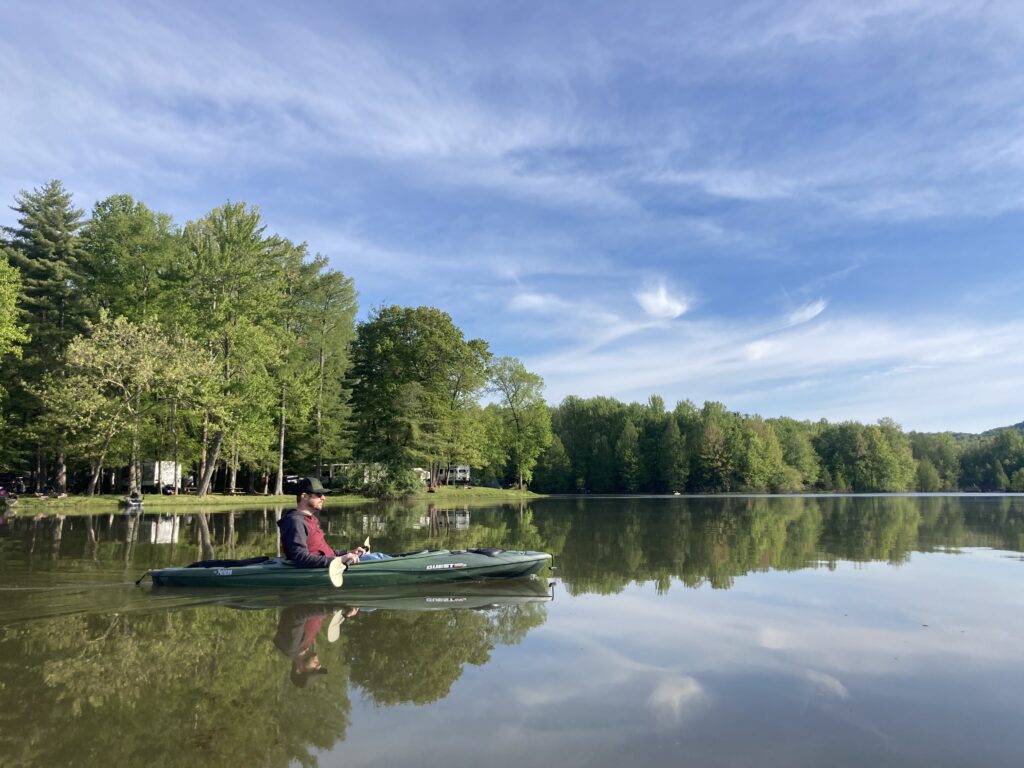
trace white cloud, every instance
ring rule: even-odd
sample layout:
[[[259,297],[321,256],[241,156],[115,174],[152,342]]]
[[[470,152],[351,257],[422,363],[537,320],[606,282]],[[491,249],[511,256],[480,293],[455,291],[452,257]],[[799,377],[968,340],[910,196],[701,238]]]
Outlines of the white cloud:
[[[689,302],[685,298],[671,295],[664,281],[660,281],[653,285],[649,286],[635,294],[635,298],[645,312],[652,318],[663,320],[669,320],[676,319],[687,311]]]
[[[660,679],[648,700],[648,704],[660,721],[665,722],[677,723],[681,722],[695,704],[705,696],[704,690],[700,683],[692,677],[683,675],[673,675]]]
[[[814,670],[807,670],[805,674],[807,678],[815,687],[820,693],[834,698],[845,699],[849,699],[849,692],[846,686],[842,682],[832,675],[822,672]]]
[[[569,305],[558,296],[529,292],[521,292],[514,295],[508,302],[507,307],[510,311],[517,312],[546,313],[567,309]]]
[[[525,362],[544,377],[550,399],[556,402],[569,393],[584,396],[607,395],[626,399],[641,398],[655,391],[668,399],[720,400],[736,410],[802,418],[857,419],[868,423],[890,415],[909,429],[943,429],[978,431],[1006,423],[1007,413],[1020,414],[1019,391],[1024,385],[1024,353],[1018,340],[1024,336],[1024,320],[989,324],[956,324],[945,318],[890,321],[883,318],[847,316],[824,322],[797,324],[692,321],[651,328],[644,338],[577,355],[577,350],[560,350]],[[865,374],[888,373],[865,381]]]
[[[805,323],[815,318],[823,312],[827,306],[827,301],[823,299],[819,299],[803,306],[791,313],[786,320],[786,325],[791,326]]]

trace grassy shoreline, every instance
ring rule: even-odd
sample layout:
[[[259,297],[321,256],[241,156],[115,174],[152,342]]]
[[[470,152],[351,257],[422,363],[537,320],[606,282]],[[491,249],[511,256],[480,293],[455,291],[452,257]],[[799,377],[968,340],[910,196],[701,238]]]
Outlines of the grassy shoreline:
[[[261,506],[290,508],[295,504],[295,495],[229,495],[213,494],[200,498],[193,495],[168,496],[152,494],[143,496],[145,511],[172,514],[238,509],[250,509]],[[116,513],[125,509],[121,502],[124,496],[107,494],[95,496],[68,496],[62,499],[22,496],[10,510],[23,516],[48,515],[83,515]],[[405,501],[416,503],[458,504],[471,506],[522,501],[543,498],[542,494],[524,491],[485,488],[441,487],[431,494],[425,490],[406,498]],[[327,508],[376,503],[380,501],[366,496],[347,494],[331,494]]]

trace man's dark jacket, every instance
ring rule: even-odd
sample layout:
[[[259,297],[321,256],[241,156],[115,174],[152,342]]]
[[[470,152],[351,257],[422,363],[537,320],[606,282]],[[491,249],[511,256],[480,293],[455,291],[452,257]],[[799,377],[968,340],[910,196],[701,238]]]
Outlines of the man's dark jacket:
[[[296,508],[285,514],[278,522],[283,550],[286,557],[300,567],[328,567],[332,558],[345,554],[345,551],[335,551],[327,543],[316,516],[303,513]]]

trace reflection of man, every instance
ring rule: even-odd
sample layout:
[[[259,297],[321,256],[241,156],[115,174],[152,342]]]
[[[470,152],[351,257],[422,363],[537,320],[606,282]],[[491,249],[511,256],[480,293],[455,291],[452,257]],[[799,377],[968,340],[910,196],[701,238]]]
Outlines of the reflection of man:
[[[334,611],[323,605],[302,605],[285,608],[281,612],[273,644],[285,655],[292,659],[290,678],[293,684],[300,688],[305,687],[310,676],[327,674],[327,669],[321,665],[314,643],[323,621],[330,614],[334,614],[328,630],[328,639],[330,643],[338,639],[340,624],[347,618],[356,614],[359,609],[351,608]]]
[[[369,553],[362,547],[347,551],[336,551],[328,545],[317,516],[323,509],[325,496],[329,491],[325,489],[317,478],[307,477],[299,481],[297,488],[297,508],[285,514],[278,523],[280,529],[282,546],[286,557],[300,567],[328,567],[332,559],[339,556],[347,566],[368,559],[387,559],[388,555]]]

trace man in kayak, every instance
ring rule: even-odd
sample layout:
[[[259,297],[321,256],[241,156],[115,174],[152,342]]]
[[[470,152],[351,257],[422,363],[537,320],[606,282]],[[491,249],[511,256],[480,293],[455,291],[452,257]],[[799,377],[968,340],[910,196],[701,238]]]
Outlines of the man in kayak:
[[[300,480],[297,486],[297,508],[286,513],[278,523],[283,549],[286,557],[300,567],[319,568],[328,567],[332,559],[339,556],[347,566],[363,560],[384,559],[388,556],[377,553],[368,553],[362,546],[352,550],[336,551],[328,545],[317,516],[323,509],[325,495],[330,491],[323,486],[318,478],[308,477]]]

